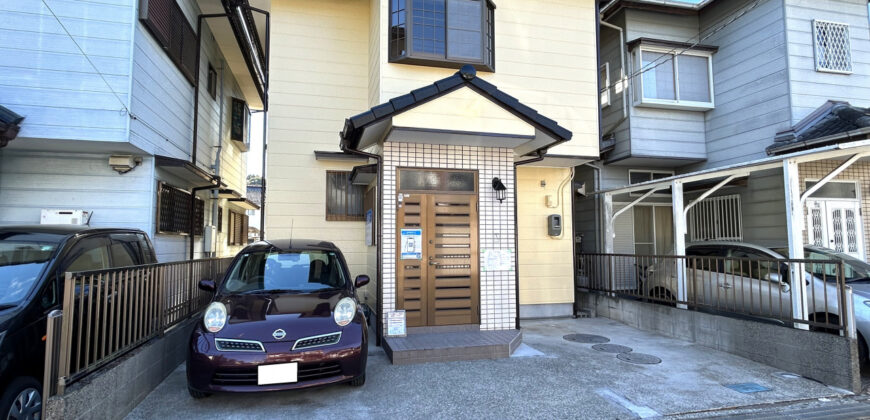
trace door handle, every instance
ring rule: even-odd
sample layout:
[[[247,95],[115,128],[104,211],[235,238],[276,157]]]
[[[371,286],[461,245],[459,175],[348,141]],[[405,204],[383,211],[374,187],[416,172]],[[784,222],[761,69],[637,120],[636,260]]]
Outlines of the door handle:
[[[438,265],[439,263],[435,261],[429,261],[429,265]]]
[[[724,289],[728,289],[732,288],[732,285],[727,283],[723,283],[718,286]]]

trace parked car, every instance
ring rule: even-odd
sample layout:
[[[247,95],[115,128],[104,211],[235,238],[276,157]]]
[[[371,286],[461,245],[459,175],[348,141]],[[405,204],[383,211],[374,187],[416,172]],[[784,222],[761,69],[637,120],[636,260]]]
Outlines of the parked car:
[[[701,305],[712,308],[730,310],[754,316],[774,318],[791,316],[792,311],[791,300],[792,295],[788,264],[776,260],[787,259],[787,247],[765,247],[743,242],[711,241],[694,243],[686,245],[686,255],[695,258],[689,261],[687,292]],[[860,359],[867,363],[870,334],[870,264],[849,255],[821,247],[804,245],[805,259],[811,259],[843,262],[845,283],[852,288]],[[810,321],[838,323],[839,303],[836,284],[836,266],[832,264],[805,264]],[[643,279],[645,295],[671,301],[676,294],[676,278],[672,264],[660,263],[647,268]]]
[[[0,226],[0,387],[3,391],[0,397],[0,418],[27,418],[40,412],[44,364],[47,315],[53,310],[61,308],[65,273],[153,263],[157,262],[152,245],[146,234],[139,230],[94,228],[66,225],[37,225],[33,226]]]
[[[187,359],[187,375],[189,394],[195,398],[202,398],[216,392],[251,392],[296,389],[343,382],[356,386],[364,385],[368,342],[365,316],[357,298],[356,289],[368,283],[370,277],[360,274],[352,284],[342,252],[330,242],[294,239],[258,242],[245,248],[236,256],[219,286],[208,280],[200,281],[200,288],[216,292],[213,301],[204,312],[203,319],[192,332]]]

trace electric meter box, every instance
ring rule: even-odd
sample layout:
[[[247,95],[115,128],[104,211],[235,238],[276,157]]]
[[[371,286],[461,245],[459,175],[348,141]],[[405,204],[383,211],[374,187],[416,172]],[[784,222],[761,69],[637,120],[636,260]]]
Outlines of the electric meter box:
[[[45,209],[41,209],[41,213],[40,224],[80,225],[87,225],[89,222],[92,214],[90,211],[80,210]]]

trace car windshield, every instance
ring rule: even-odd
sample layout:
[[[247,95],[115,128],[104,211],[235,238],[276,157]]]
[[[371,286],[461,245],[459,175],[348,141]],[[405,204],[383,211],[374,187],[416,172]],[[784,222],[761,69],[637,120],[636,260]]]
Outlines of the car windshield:
[[[261,251],[244,254],[237,260],[223,286],[223,292],[235,294],[242,293],[304,293],[345,287],[344,267],[335,252],[317,251],[273,252]]]
[[[806,259],[823,260],[833,260],[842,261],[844,265],[845,282],[870,281],[870,264],[847,254],[834,251],[826,248],[816,247],[806,247],[804,251]],[[828,281],[835,281],[836,277],[836,265],[820,263],[818,264],[811,264],[807,267],[807,271],[812,272],[816,277],[824,278]],[[788,250],[783,248],[774,250],[781,254],[788,255]]]
[[[19,235],[5,238],[0,234],[0,309],[18,304],[26,297],[33,286],[37,281],[41,272],[50,259],[58,243],[21,240]]]

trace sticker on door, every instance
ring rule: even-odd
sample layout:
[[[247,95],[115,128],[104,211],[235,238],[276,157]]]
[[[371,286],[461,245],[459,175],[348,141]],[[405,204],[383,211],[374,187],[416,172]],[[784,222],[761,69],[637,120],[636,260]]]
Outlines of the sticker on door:
[[[422,229],[401,229],[401,241],[400,245],[401,247],[401,260],[422,260]]]

